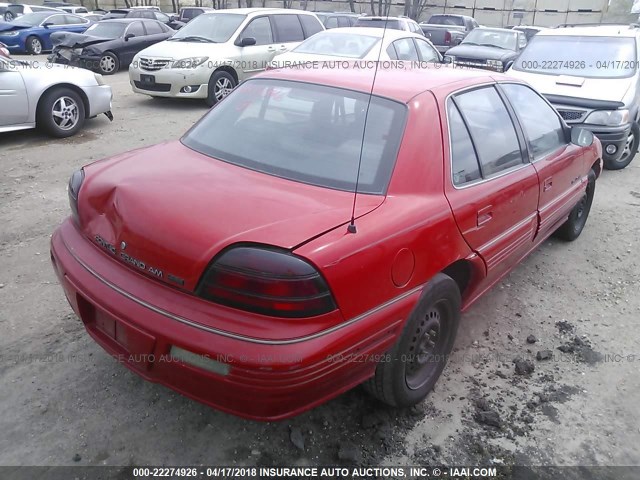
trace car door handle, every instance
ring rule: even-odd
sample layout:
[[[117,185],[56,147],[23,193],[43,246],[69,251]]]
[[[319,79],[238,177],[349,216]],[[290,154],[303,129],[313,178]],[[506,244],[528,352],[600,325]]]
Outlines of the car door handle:
[[[553,182],[551,177],[545,179],[543,185],[543,191],[545,191],[545,192],[551,189],[553,185]]]
[[[492,206],[491,205],[478,210],[477,215],[477,226],[479,227],[491,221],[493,218]]]
[[[287,46],[285,45],[281,45],[279,49],[282,51],[286,51],[287,50]]]
[[[275,52],[276,50],[276,48],[274,47],[268,47],[268,51],[271,52]]]

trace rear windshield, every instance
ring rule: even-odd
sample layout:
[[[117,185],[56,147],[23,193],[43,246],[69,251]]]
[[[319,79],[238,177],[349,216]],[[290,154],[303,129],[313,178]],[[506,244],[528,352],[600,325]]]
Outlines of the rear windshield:
[[[350,33],[334,33],[325,32],[314,35],[306,40],[293,50],[298,53],[336,56],[350,58],[363,58],[380,39],[372,36],[359,35]]]
[[[400,22],[397,20],[387,20],[383,18],[377,19],[363,19],[359,18],[356,22],[354,26],[357,27],[372,27],[385,28],[386,23],[386,28],[391,29],[402,30]]]
[[[242,84],[192,128],[182,139],[184,145],[208,156],[243,167],[283,178],[328,188],[354,192],[355,188],[364,129],[364,145],[357,192],[375,194],[385,194],[395,162],[405,123],[406,105],[394,101],[372,96],[366,129],[364,121],[369,95],[339,88],[283,80],[253,79]]]
[[[432,16],[428,22],[430,24],[448,25],[457,26],[464,26],[464,22],[463,18],[459,17],[442,15],[444,16]]]
[[[566,75],[591,78],[623,78],[633,76],[637,68],[637,58],[636,47],[634,38],[617,37],[565,36],[536,35],[514,64],[513,69],[523,71],[541,74],[556,75]]]

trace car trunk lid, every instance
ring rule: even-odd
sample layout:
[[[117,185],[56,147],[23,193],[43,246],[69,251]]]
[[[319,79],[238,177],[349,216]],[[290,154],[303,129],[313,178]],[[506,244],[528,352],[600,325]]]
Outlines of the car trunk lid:
[[[175,141],[124,154],[107,161],[97,162],[85,167],[86,179],[80,192],[80,222],[84,234],[106,254],[142,274],[190,291],[194,290],[201,276],[214,256],[227,246],[237,243],[258,243],[292,249],[308,240],[349,222],[354,198],[353,193],[309,185],[264,174],[217,160],[196,152]],[[358,194],[356,217],[369,213],[384,201],[384,196]]]

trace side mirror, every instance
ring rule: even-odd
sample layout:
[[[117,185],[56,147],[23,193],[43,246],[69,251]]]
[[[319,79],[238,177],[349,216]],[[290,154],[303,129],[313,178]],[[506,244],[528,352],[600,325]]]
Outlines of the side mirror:
[[[449,56],[445,56],[442,61],[443,64],[452,64],[453,62],[452,58]]]
[[[505,72],[509,70],[513,66],[514,62],[513,61],[509,61],[505,66],[504,70]]]
[[[125,35],[124,40],[125,41],[130,41],[128,40],[135,37],[135,35],[131,33],[130,33],[129,33]]]
[[[245,37],[241,39],[240,44],[241,47],[250,46],[256,45],[256,39],[253,37]]]
[[[583,147],[587,147],[592,145],[594,141],[594,136],[592,132],[583,128],[579,127],[571,127],[571,143]]]

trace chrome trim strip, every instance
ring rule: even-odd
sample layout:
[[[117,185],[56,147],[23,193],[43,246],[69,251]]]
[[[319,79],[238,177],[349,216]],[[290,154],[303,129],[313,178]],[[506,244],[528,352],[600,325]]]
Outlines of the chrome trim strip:
[[[130,294],[111,282],[104,278],[80,259],[76,253],[68,245],[63,237],[61,237],[63,243],[67,250],[71,255],[85,270],[107,286],[117,292],[134,302],[159,314],[186,325],[211,333],[226,337],[258,344],[269,345],[286,345],[298,343],[315,339],[334,332],[351,325],[398,302],[423,289],[426,284],[422,284],[376,307],[343,323],[308,336],[285,340],[267,340],[236,334],[197,323],[166,311],[150,304]]]

